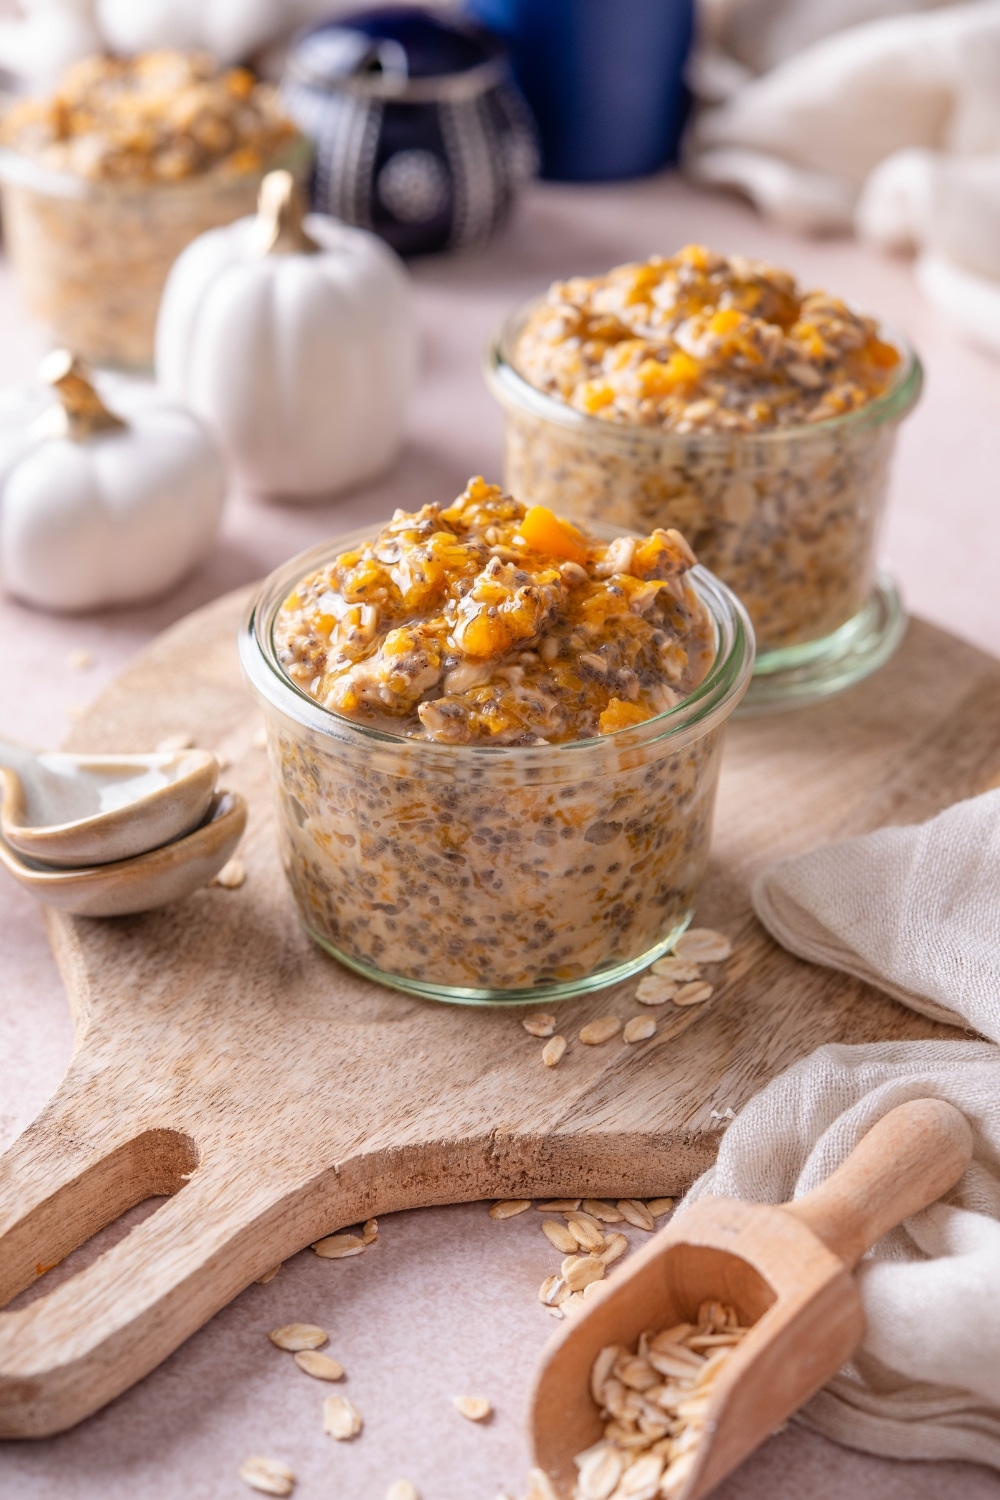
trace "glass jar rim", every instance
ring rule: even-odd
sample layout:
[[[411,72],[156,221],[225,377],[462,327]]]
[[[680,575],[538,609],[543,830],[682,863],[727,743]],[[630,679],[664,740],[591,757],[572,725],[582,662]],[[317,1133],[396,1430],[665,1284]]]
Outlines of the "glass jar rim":
[[[148,198],[150,194],[179,201],[186,197],[194,198],[258,181],[269,172],[280,168],[303,173],[311,161],[312,147],[306,136],[297,130],[266,160],[248,170],[228,170],[220,163],[184,179],[139,181],[131,180],[92,179],[68,170],[48,166],[28,154],[10,146],[0,147],[0,184],[26,188],[36,193],[58,198],[79,200],[101,198],[119,202],[129,199]]]
[[[734,444],[760,447],[791,442],[801,442],[838,434],[847,429],[859,431],[902,419],[915,405],[923,386],[923,367],[916,352],[904,336],[884,322],[878,322],[879,336],[894,347],[902,357],[895,379],[881,394],[850,411],[815,423],[788,424],[756,432],[736,430],[682,433],[667,428],[606,420],[578,410],[562,399],[533,385],[518,369],[514,356],[515,345],[529,316],[546,301],[547,293],[542,293],[519,305],[508,315],[490,341],[485,354],[484,375],[488,386],[503,408],[523,411],[586,435],[588,440],[615,446],[624,442],[693,449],[728,451]]]
[[[279,663],[272,635],[279,607],[295,584],[340,553],[371,539],[378,527],[370,525],[320,544],[292,558],[266,578],[251,599],[240,630],[239,649],[242,670],[252,690],[269,705],[322,736],[372,753],[380,749],[412,759],[430,772],[466,779],[491,766],[529,770],[572,766],[574,773],[600,775],[615,768],[622,751],[644,754],[663,741],[665,749],[680,748],[704,736],[728,717],[743,696],[752,675],[755,654],[754,631],[744,607],[728,587],[700,564],[689,575],[715,626],[716,656],[702,684],[672,708],[645,721],[607,735],[541,746],[451,745],[396,735],[341,715],[320,704],[287,676]],[[603,540],[636,533],[626,528],[591,522],[591,530]]]

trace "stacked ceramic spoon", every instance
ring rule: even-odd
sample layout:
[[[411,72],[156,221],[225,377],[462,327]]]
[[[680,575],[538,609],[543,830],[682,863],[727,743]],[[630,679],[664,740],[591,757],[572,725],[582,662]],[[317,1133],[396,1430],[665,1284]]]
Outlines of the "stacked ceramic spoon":
[[[0,743],[0,864],[41,902],[78,915],[105,917],[141,912],[178,899],[211,881],[229,861],[246,825],[246,804],[238,794],[217,789],[219,765],[212,753],[196,749],[129,755],[36,754],[18,745]]]

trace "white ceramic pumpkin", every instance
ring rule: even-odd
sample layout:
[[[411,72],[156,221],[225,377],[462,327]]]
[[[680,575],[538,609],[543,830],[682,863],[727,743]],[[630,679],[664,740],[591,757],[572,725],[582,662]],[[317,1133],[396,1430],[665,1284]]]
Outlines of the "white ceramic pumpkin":
[[[162,48],[209,51],[224,65],[243,60],[261,46],[271,41],[298,18],[294,16],[289,20],[289,0],[96,0],[96,15],[106,42],[113,51],[128,54]]]
[[[236,474],[251,490],[278,496],[320,499],[373,478],[391,464],[401,443],[406,406],[416,369],[416,330],[410,279],[398,257],[375,236],[320,214],[302,218],[294,183],[288,172],[273,172],[263,181],[260,214],[202,235],[184,250],[168,276],[159,312],[156,343],[156,373],[162,388],[203,416],[215,428]]]
[[[11,17],[0,21],[0,68],[29,84],[33,90],[47,90],[54,86],[66,68],[83,57],[102,49],[102,38],[94,17],[92,0],[21,0],[18,18]],[[13,8],[5,8],[5,16]]]
[[[49,610],[78,611],[145,600],[168,591],[207,556],[215,541],[225,493],[225,471],[219,451],[201,421],[151,387],[109,376],[101,381],[101,396],[76,360],[59,351],[42,364],[45,387],[8,392],[0,401],[0,582],[12,595]]]

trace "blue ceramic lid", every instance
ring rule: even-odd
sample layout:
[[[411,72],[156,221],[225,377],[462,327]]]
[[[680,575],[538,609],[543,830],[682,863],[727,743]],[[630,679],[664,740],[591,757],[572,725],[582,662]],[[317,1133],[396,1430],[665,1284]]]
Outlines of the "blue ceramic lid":
[[[426,97],[456,88],[463,92],[487,87],[506,71],[506,56],[502,43],[479,27],[443,21],[431,13],[416,9],[397,7],[363,11],[307,29],[295,39],[287,61],[288,76],[294,81],[332,90],[341,89],[397,97]]]

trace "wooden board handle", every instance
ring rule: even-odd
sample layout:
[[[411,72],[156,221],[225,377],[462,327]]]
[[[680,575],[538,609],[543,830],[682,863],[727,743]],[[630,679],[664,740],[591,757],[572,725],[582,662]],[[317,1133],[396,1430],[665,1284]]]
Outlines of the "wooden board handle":
[[[90,1071],[80,1053],[58,1092],[39,1118],[0,1159],[0,1305],[9,1301],[101,1228],[144,1199],[167,1195],[169,1199],[93,1262],[26,1305],[0,1310],[0,1438],[45,1436],[75,1423],[149,1371],[258,1275],[307,1242],[318,1217],[315,1183],[304,1183],[297,1193],[268,1181],[266,1172],[236,1164],[216,1140],[202,1150],[182,1126],[134,1126],[135,1106],[112,1095],[107,1075]]]
[[[881,1236],[913,1214],[930,1205],[958,1181],[972,1158],[973,1136],[965,1116],[944,1100],[927,1098],[909,1101],[891,1110],[870,1129],[846,1159],[822,1185],[798,1201],[783,1206],[785,1210],[803,1222],[851,1269]]]

